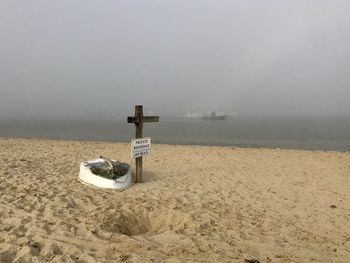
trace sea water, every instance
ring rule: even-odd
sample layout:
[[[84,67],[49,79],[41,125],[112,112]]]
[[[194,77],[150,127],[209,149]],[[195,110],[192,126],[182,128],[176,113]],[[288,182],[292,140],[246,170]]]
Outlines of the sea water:
[[[193,118],[173,118],[160,116],[160,123],[144,123],[144,137],[151,137],[153,143],[178,144],[206,145],[252,147],[286,148],[297,149],[312,149],[331,150],[350,151],[350,118],[242,118],[212,121]],[[115,120],[0,120],[0,137],[42,138],[53,139],[88,140],[128,142],[134,137],[135,129],[134,124],[129,124],[124,120]]]

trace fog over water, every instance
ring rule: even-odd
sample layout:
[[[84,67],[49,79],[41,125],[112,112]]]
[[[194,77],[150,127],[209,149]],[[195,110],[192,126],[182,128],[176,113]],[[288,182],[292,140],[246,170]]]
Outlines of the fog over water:
[[[229,113],[235,112],[239,116],[288,116],[341,117],[350,115],[350,1],[344,0],[242,1],[203,0],[181,1],[148,0],[144,1],[35,0],[29,1],[1,0],[0,8],[0,118],[102,118],[132,114],[134,104],[144,104],[147,110],[164,115],[180,115],[188,111],[207,112],[214,110]]]

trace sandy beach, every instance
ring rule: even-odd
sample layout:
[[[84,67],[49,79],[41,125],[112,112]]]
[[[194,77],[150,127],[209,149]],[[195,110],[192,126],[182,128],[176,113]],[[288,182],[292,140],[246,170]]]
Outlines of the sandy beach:
[[[0,139],[0,262],[205,262],[243,262],[247,259],[255,259],[262,262],[350,262],[350,152],[338,152],[220,147],[161,145],[152,145],[152,155],[144,158],[144,171],[145,183],[134,185],[125,191],[101,190],[81,184],[77,179],[80,162],[103,156],[134,164],[130,157],[130,144],[122,143],[64,141],[23,139]]]

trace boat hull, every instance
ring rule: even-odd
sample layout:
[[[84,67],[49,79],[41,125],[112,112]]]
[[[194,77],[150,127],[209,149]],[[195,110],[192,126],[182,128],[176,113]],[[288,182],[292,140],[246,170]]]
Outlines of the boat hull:
[[[129,187],[133,184],[133,181],[131,173],[131,167],[129,167],[128,172],[124,175],[114,180],[101,177],[92,173],[91,170],[85,165],[89,162],[82,162],[80,165],[80,170],[78,178],[79,181],[87,185],[96,187],[101,188],[110,189],[123,190]],[[92,160],[95,161],[97,160]]]
[[[228,117],[225,115],[221,115],[223,116],[204,116],[200,119],[207,120],[224,120]]]

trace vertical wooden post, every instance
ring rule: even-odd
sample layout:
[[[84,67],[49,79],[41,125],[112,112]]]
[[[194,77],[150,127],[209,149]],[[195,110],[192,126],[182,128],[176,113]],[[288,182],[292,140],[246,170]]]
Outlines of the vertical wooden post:
[[[159,116],[143,116],[143,106],[141,105],[135,105],[135,115],[133,116],[128,116],[127,121],[129,123],[134,123],[136,127],[136,129],[135,138],[138,139],[143,137],[143,123],[146,122],[159,122]],[[142,156],[143,154],[141,152],[141,156],[136,158],[136,168],[135,183],[139,183],[143,182],[142,173]]]
[[[143,106],[141,105],[136,105],[135,108],[135,116],[137,120],[136,124],[135,122],[136,128],[135,138],[142,138],[143,136]],[[143,182],[142,173],[142,156],[137,158],[136,159],[136,181],[137,183],[141,183]]]

